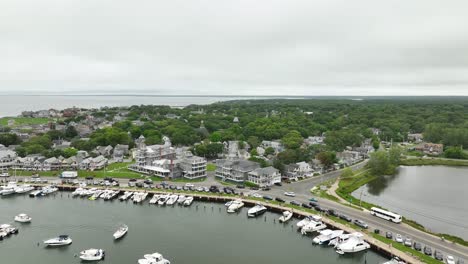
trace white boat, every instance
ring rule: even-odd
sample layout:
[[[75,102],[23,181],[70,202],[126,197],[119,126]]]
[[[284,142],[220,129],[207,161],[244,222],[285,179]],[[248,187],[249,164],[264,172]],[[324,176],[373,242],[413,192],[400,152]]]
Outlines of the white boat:
[[[122,195],[118,198],[120,201],[124,201],[129,199],[133,194],[133,192],[129,191],[125,191],[123,195]]]
[[[162,195],[158,201],[158,205],[165,205],[165,204],[169,198],[169,195]]]
[[[184,195],[180,195],[178,198],[177,203],[179,204],[183,204],[186,199],[186,196]]]
[[[229,201],[225,203],[225,207],[229,207],[234,201],[232,200],[230,201]]]
[[[258,204],[248,210],[247,215],[249,217],[256,217],[266,212],[267,210],[268,209],[264,206],[260,204]]]
[[[152,253],[154,254],[148,254],[144,255],[144,259],[140,259],[138,260],[138,264],[170,264],[170,261],[164,258],[161,254],[157,253]]]
[[[78,196],[80,196],[84,191],[85,193],[86,189],[80,187],[76,189],[72,192],[72,195],[73,197]]]
[[[293,214],[291,211],[284,211],[282,215],[279,218],[279,222],[282,223],[286,223],[288,221],[292,218]]]
[[[401,260],[397,257],[392,258],[391,260],[384,263],[382,264],[405,264],[407,263]],[[455,264],[455,262],[451,263],[449,264]]]
[[[160,195],[158,195],[154,194],[152,198],[150,199],[149,203],[152,204],[156,204],[160,197]]]
[[[26,214],[22,213],[14,217],[14,219],[16,222],[25,223],[30,223],[32,219],[31,217]]]
[[[310,215],[312,216],[308,216],[303,219],[296,224],[298,228],[301,228],[308,224],[309,222],[313,221],[317,222],[321,221],[321,217],[317,215]]]
[[[30,197],[36,197],[41,195],[42,194],[42,190],[36,190],[34,191],[33,191],[30,193],[29,194]]]
[[[228,206],[227,211],[229,213],[233,213],[238,212],[238,210],[242,208],[244,205],[243,201],[241,200],[235,200]]]
[[[18,232],[18,228],[15,227],[9,224],[3,224],[1,225],[0,226],[0,232],[5,233],[8,235],[13,234],[17,234]]]
[[[128,226],[126,225],[124,225],[120,227],[119,228],[113,235],[114,239],[117,240],[121,238],[126,235],[126,234],[128,231]]]
[[[325,229],[320,232],[320,235],[316,236],[313,240],[314,245],[315,244],[322,245],[326,243],[327,244],[332,240],[338,237],[344,233],[344,231],[342,230],[335,230]]]
[[[313,220],[311,216],[309,216],[305,217],[305,218],[301,220],[296,224],[298,228],[301,228],[308,224],[311,220]]]
[[[48,185],[50,186],[45,186],[42,190],[41,194],[44,196],[46,196],[47,195],[58,191],[58,188],[54,186]]]
[[[192,196],[190,196],[186,198],[183,205],[186,206],[190,206],[192,203],[194,199]]]
[[[61,235],[58,237],[49,239],[42,242],[48,246],[64,246],[69,245],[72,243],[72,239],[67,235]]]
[[[7,182],[9,183],[5,186],[1,186],[0,193],[0,195],[7,196],[5,195],[10,195],[15,193],[15,189],[18,187],[16,183],[17,182]]]
[[[167,199],[166,205],[173,205],[177,202],[178,196],[179,195],[172,194],[174,195],[170,195],[168,201]]]
[[[353,253],[358,252],[369,249],[370,245],[363,239],[363,235],[359,233],[355,233],[351,235],[350,235],[348,239],[342,243],[338,244],[336,247],[336,251],[338,254]]]
[[[105,257],[105,253],[104,250],[100,249],[95,249],[91,248],[80,252],[80,259],[87,261],[96,261],[101,260]]]
[[[20,194],[29,192],[34,190],[34,187],[30,185],[20,185],[15,188],[15,193],[16,193]]]
[[[317,216],[312,216],[309,222],[301,228],[301,233],[304,235],[308,233],[320,231],[327,228],[327,226],[321,221],[321,217]]]

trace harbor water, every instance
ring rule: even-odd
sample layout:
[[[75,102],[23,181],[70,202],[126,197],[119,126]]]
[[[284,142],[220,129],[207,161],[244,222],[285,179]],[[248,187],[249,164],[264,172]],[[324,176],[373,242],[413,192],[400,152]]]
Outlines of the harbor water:
[[[76,256],[81,250],[92,248],[103,248],[106,252],[106,259],[100,263],[122,264],[137,263],[137,259],[148,253],[159,252],[173,263],[194,264],[250,264],[267,263],[271,264],[334,263],[382,263],[387,259],[372,251],[340,256],[332,248],[323,246],[312,246],[312,238],[300,235],[295,226],[297,219],[285,225],[277,223],[278,214],[268,212],[262,216],[251,220],[246,217],[247,208],[236,214],[227,214],[223,204],[194,202],[191,207],[150,205],[146,202],[136,205],[131,202],[109,201],[74,198],[67,192],[59,192],[48,197],[38,198],[29,198],[26,194],[0,198],[0,223],[12,223],[19,228],[19,234],[0,241],[0,255],[3,263],[14,264],[37,263],[81,263]],[[45,248],[41,241],[63,234],[69,235],[74,240],[70,246],[59,248]],[[121,223],[129,226],[129,233],[119,241],[114,241],[112,235]],[[28,224],[13,223],[14,216],[20,213],[26,213],[32,217],[32,223]]]

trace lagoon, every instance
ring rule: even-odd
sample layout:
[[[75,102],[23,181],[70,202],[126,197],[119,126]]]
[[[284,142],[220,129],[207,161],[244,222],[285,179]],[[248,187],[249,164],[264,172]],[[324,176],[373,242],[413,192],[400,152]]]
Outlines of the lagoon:
[[[468,183],[468,167],[428,166],[403,166],[398,169],[398,173],[393,176],[387,176],[381,177],[361,187],[352,194],[356,198],[362,197],[364,201],[381,206],[404,216],[421,224],[431,231],[439,233],[445,233],[461,237],[468,241],[468,193],[467,189]]]
[[[312,245],[311,237],[302,237],[293,226],[297,221],[284,225],[272,221],[280,216],[267,212],[264,216],[250,220],[246,216],[247,207],[238,214],[227,214],[223,204],[194,202],[191,207],[160,207],[148,204],[136,205],[130,202],[110,201],[99,200],[95,201],[69,197],[69,193],[63,192],[44,198],[30,198],[26,196],[15,196],[0,199],[0,223],[12,222],[14,215],[24,212],[34,218],[31,224],[22,225],[14,224],[20,227],[20,233],[0,242],[0,256],[10,264],[39,263],[80,263],[79,259],[73,256],[81,250],[92,247],[102,248],[106,250],[106,259],[101,263],[124,264],[134,263],[145,253],[160,252],[173,263],[192,264],[198,263],[209,264],[256,264],[260,263],[285,264],[319,263],[323,264],[340,263],[344,264],[365,263],[383,263],[386,259],[373,251],[352,255],[340,256],[331,248]],[[73,244],[69,247],[57,249],[46,249],[39,243],[43,240],[61,234],[69,234],[73,239]],[[122,223],[129,225],[129,233],[120,241],[114,243],[112,235],[117,226]]]

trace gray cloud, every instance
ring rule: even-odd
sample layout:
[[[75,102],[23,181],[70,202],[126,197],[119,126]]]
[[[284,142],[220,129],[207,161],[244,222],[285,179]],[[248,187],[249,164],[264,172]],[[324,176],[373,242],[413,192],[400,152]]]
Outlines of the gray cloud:
[[[305,1],[245,0],[234,1],[222,0],[179,1],[67,0],[58,1],[4,0],[0,2],[0,93],[35,92],[137,92],[176,94],[249,94],[298,95],[468,95],[468,2],[461,0],[446,1],[420,0],[365,1],[333,0]]]

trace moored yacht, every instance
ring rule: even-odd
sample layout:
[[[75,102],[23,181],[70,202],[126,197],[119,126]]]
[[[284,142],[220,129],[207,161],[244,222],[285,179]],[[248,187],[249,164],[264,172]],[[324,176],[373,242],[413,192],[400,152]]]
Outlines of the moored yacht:
[[[260,204],[258,204],[248,210],[247,215],[249,217],[256,217],[266,212],[267,210],[268,209],[264,206]]]
[[[30,185],[24,184],[25,185],[20,185],[15,188],[15,193],[16,193],[20,194],[29,192],[34,190],[34,187]]]
[[[311,220],[313,220],[312,216],[308,216],[306,217],[298,222],[296,225],[298,228],[301,228],[308,224]]]
[[[41,196],[42,192],[42,190],[35,190],[29,193],[29,195],[30,197],[34,197]]]
[[[71,244],[72,243],[72,239],[67,235],[60,235],[60,236],[46,240],[43,243],[47,246],[66,246]]]
[[[168,201],[167,199],[166,205],[173,205],[177,202],[178,196],[179,195],[172,194],[174,195],[170,195]]]
[[[121,238],[126,235],[128,231],[128,226],[126,225],[124,225],[120,227],[119,228],[113,235],[114,239],[117,240]]]
[[[309,222],[301,228],[301,233],[304,235],[311,232],[316,232],[321,230],[326,229],[327,226],[321,221],[321,217],[319,216],[312,216]]]
[[[0,193],[0,195],[4,196],[13,194],[15,193],[15,189],[18,187],[16,183],[17,182],[7,182],[9,183],[5,186],[1,186]]]
[[[178,198],[177,202],[179,205],[183,204],[186,199],[186,196],[184,195],[180,195]]]
[[[105,253],[104,250],[91,248],[91,249],[84,250],[80,252],[80,254],[79,258],[86,261],[96,261],[101,260],[105,257]]]
[[[338,254],[353,253],[358,252],[369,249],[370,245],[363,239],[363,235],[359,233],[352,233],[347,240],[341,243],[336,246],[336,251]]]
[[[17,222],[24,223],[30,223],[32,219],[31,217],[26,214],[22,213],[20,214],[16,216],[15,216],[14,220]]]
[[[140,259],[138,260],[138,264],[170,264],[170,261],[164,258],[161,254],[157,253],[152,253],[154,254],[148,254],[144,255],[144,259]]]
[[[13,234],[17,234],[19,232],[17,228],[9,224],[4,224],[0,225],[0,232],[5,233],[7,236]]]
[[[227,211],[229,213],[234,213],[238,211],[238,210],[244,206],[244,205],[243,201],[239,199],[240,200],[236,200],[232,201],[232,203],[228,206]]]
[[[169,199],[169,195],[161,195],[160,199],[158,201],[158,205],[165,205],[168,199]]]
[[[42,188],[42,190],[41,194],[44,196],[46,196],[47,195],[58,191],[58,188],[54,186],[50,185],[48,186],[46,186]]]
[[[330,240],[332,240],[343,234],[345,232],[342,230],[335,230],[325,229],[320,232],[320,235],[316,236],[313,240],[313,243],[316,244],[322,245],[324,244],[328,244]]]
[[[183,204],[185,206],[190,206],[192,203],[194,199],[192,196],[188,196],[185,200]]]
[[[293,214],[291,211],[284,211],[282,215],[279,218],[279,222],[282,223],[286,223],[288,221],[292,218]]]

